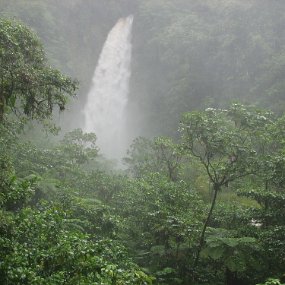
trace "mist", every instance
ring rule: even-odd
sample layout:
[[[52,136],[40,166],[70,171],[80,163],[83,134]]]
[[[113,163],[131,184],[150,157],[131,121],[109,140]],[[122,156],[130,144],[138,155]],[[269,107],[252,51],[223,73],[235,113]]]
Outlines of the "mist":
[[[177,136],[177,126],[183,112],[203,109],[207,107],[222,107],[234,101],[270,108],[277,113],[283,113],[284,100],[283,88],[278,80],[282,75],[283,57],[285,44],[284,25],[285,18],[283,14],[285,4],[281,1],[236,0],[232,1],[148,1],[89,1],[72,0],[68,1],[9,1],[1,0],[1,14],[21,19],[25,23],[36,31],[42,40],[51,64],[55,66],[65,73],[79,80],[80,88],[76,98],[70,101],[65,112],[56,115],[56,120],[64,132],[77,128],[85,128],[87,98],[92,84],[93,74],[108,34],[119,18],[133,14],[135,18],[132,35],[132,59],[130,69],[129,89],[124,114],[126,125],[123,141],[129,142],[134,138],[140,136],[151,137],[161,135]]]
[[[76,285],[113,285],[117,284],[148,285],[285,285],[285,28],[285,0],[0,0],[0,285]]]

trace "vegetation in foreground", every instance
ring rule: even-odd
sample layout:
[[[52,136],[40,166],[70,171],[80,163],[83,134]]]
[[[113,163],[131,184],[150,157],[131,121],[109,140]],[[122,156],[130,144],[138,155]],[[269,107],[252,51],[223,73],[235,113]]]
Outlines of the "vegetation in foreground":
[[[5,285],[24,284],[50,285],[63,284],[218,284],[283,284],[285,263],[285,207],[284,183],[285,117],[278,117],[270,112],[236,103],[224,109],[208,109],[184,114],[179,127],[180,135],[176,142],[166,136],[152,139],[137,138],[130,148],[125,161],[128,171],[119,173],[106,168],[99,158],[95,134],[84,134],[79,128],[67,134],[58,142],[28,141],[21,131],[31,119],[46,125],[54,107],[64,109],[67,99],[74,94],[77,82],[47,65],[41,45],[36,36],[21,24],[10,20],[1,20],[0,27],[1,55],[0,136],[0,216],[0,245],[1,249],[0,272],[0,283]]]

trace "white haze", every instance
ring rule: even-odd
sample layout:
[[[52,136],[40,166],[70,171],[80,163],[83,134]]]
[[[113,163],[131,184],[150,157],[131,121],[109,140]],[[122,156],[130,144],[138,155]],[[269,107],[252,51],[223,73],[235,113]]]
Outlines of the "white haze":
[[[84,109],[85,121],[84,131],[89,132],[95,132],[98,139],[97,143],[101,151],[106,157],[120,159],[123,155],[127,146],[127,139],[125,110],[128,100],[131,56],[131,36],[133,16],[119,19],[116,24],[109,33],[103,48],[93,76],[92,85],[87,97],[87,101]]]

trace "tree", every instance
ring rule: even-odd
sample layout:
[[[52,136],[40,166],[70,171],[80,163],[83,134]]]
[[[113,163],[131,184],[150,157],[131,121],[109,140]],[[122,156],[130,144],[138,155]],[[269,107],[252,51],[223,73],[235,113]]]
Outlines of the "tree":
[[[97,199],[96,192],[98,185],[98,175],[93,181],[97,186],[86,183],[86,178],[91,179],[92,174],[88,175],[89,169],[84,169],[89,160],[97,156],[96,138],[95,134],[83,134],[81,130],[75,130],[66,134],[62,141],[57,145],[40,149],[22,141],[13,142],[20,137],[11,135],[12,127],[7,130],[9,123],[0,126],[0,234],[0,249],[2,253],[0,265],[0,283],[5,285],[16,284],[40,284],[44,285],[69,284],[152,284],[152,278],[148,276],[137,265],[132,262],[123,246],[117,241],[110,239],[114,235],[117,217],[112,214],[110,207]],[[14,170],[13,163],[17,165]],[[21,177],[17,176],[20,172]]]
[[[48,65],[42,45],[36,35],[21,23],[6,19],[0,19],[0,67],[0,122],[3,122],[5,114],[12,110],[17,116],[41,120],[50,117],[55,106],[64,111],[68,96],[73,96],[77,86],[77,82],[63,75],[57,70],[52,68]]]
[[[203,203],[195,192],[191,190],[185,182],[181,181],[172,182],[166,176],[158,173],[151,173],[141,178],[129,181],[116,196],[115,200],[117,212],[125,222],[119,226],[123,229],[120,234],[121,238],[131,250],[136,258],[139,265],[148,268],[157,278],[158,284],[188,284],[189,275],[189,259],[193,256],[196,242],[199,236],[199,230],[204,216]]]
[[[213,196],[209,212],[202,230],[196,256],[194,263],[194,268],[197,266],[201,250],[204,244],[205,235],[206,229],[209,224],[215,205],[217,196],[221,189],[237,179],[252,175],[257,174],[262,161],[261,157],[268,141],[269,135],[268,127],[272,125],[271,113],[259,110],[252,107],[248,107],[238,104],[234,104],[227,110],[209,108],[204,111],[187,113],[183,117],[180,127],[184,149],[189,151],[193,157],[196,157],[203,166],[213,187]]]
[[[152,284],[152,279],[149,277],[136,265],[127,257],[125,250],[120,244],[108,239],[103,239],[93,238],[89,235],[78,230],[68,228],[68,212],[63,210],[59,205],[49,205],[46,203],[41,203],[40,210],[27,207],[14,215],[10,215],[0,210],[1,220],[0,228],[1,232],[0,247],[2,254],[0,268],[0,280],[1,284],[9,285],[16,284],[22,285],[27,284],[53,285],[62,284],[109,284]]]
[[[257,284],[257,285],[283,285],[283,283],[281,284],[281,283],[279,279],[272,278],[268,278],[265,283],[261,284]]]
[[[176,181],[178,178],[182,160],[183,156],[183,153],[179,145],[173,142],[171,138],[165,137],[157,137],[152,140],[147,139],[143,137],[139,137],[134,140],[127,153],[128,156],[124,158],[124,162],[128,167],[129,172],[135,177],[140,177],[148,173],[153,172],[158,172],[165,175],[172,181]]]

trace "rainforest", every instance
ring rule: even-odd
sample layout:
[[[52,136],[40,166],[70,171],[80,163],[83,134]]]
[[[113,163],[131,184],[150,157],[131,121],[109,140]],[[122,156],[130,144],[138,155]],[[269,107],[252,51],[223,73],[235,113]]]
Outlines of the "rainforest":
[[[285,2],[280,0],[13,0],[0,0],[0,285],[284,285],[285,280]]]

